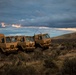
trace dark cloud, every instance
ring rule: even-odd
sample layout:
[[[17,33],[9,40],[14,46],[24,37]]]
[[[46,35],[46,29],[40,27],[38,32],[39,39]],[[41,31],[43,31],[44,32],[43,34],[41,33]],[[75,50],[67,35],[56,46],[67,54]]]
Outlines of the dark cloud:
[[[8,22],[13,23],[19,23],[25,25],[44,25],[52,27],[67,27],[65,26],[70,27],[76,27],[76,19],[75,21],[76,17],[76,0],[0,0],[0,22],[5,22],[10,23]]]

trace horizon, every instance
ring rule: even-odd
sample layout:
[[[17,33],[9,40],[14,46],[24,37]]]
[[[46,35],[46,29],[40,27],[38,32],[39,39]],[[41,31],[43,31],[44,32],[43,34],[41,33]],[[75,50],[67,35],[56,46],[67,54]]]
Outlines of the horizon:
[[[6,27],[4,25],[4,27],[0,29],[0,33],[5,35],[8,36],[20,36],[18,35],[23,36],[21,35],[30,36],[34,36],[32,35],[37,34],[44,33],[42,34],[47,33],[51,36],[49,37],[52,37],[59,36],[65,34],[76,32],[76,28],[56,28],[44,27],[45,26],[41,27],[43,26],[37,27],[33,26],[32,28],[32,26],[28,26],[27,28],[27,26],[23,27],[15,25],[11,25],[13,26],[8,27],[10,26]]]

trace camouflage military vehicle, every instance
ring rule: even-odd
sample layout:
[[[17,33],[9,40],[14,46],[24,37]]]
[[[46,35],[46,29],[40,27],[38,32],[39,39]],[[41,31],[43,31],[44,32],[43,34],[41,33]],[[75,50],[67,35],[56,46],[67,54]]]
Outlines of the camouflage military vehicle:
[[[17,51],[18,50],[17,45],[17,41],[15,36],[4,36],[4,34],[0,34],[0,49],[2,52],[6,52]]]
[[[49,48],[50,44],[51,46],[51,41],[50,37],[47,33],[45,34],[40,34],[34,35],[34,38],[36,47],[38,47],[38,46],[42,48]]]
[[[23,50],[26,51],[33,51],[35,48],[35,44],[33,36],[19,36],[17,37],[18,43],[18,48]]]

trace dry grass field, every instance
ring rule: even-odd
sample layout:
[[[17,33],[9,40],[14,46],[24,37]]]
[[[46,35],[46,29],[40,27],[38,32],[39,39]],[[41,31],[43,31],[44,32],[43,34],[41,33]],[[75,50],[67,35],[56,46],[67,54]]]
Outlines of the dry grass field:
[[[30,52],[28,53],[20,51],[17,53],[11,53],[7,55],[0,52],[0,75],[76,75],[76,33],[70,33],[72,34],[68,34],[52,38],[52,40],[51,47],[49,49],[43,50],[40,48],[35,49],[35,51],[34,52]]]

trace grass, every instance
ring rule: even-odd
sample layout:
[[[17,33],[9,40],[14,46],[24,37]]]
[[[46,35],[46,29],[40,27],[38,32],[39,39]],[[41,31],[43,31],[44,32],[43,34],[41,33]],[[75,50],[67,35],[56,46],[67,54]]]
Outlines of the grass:
[[[38,49],[36,51],[28,53],[23,52],[19,52],[16,54],[10,54],[7,56],[3,54],[0,53],[0,75],[27,75],[25,74],[30,75],[59,75],[57,74],[62,75],[64,71],[64,75],[68,74],[71,75],[71,73],[73,74],[72,75],[76,74],[75,73],[76,68],[75,66],[76,66],[75,62],[76,64],[76,58],[73,57],[76,57],[76,42],[72,41],[71,40],[71,44],[70,42],[66,42],[66,41],[60,43],[60,40],[58,43],[58,40],[56,44],[55,41],[53,44],[52,42],[51,49],[42,50]],[[74,68],[75,70],[71,69]],[[68,58],[67,60],[65,59]],[[70,69],[69,67],[70,65]],[[65,72],[66,70],[66,74]],[[68,72],[72,72],[70,73]]]
[[[65,59],[63,63],[62,68],[60,72],[61,72],[61,75],[76,75],[76,58],[71,58],[73,59]]]

